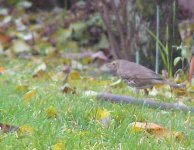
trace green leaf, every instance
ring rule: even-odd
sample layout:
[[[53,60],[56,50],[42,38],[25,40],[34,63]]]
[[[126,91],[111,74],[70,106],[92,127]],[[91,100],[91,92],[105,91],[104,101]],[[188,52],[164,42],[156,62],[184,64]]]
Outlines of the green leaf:
[[[181,55],[186,58],[187,58],[187,50],[186,49],[182,49],[181,51]]]
[[[174,60],[174,66],[178,65],[177,64],[181,59],[181,57],[176,57]]]

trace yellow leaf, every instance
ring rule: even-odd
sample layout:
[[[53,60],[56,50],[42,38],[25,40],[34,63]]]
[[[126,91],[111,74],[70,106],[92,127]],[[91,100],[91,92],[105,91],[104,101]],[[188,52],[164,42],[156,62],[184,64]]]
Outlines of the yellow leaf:
[[[23,99],[25,102],[29,102],[35,95],[36,94],[36,90],[34,89],[33,89],[29,91],[23,95]]]
[[[73,71],[69,73],[68,76],[68,80],[76,80],[80,79],[80,75],[79,72],[75,71]]]
[[[56,144],[52,146],[52,150],[64,150],[65,148],[64,144],[61,142],[60,142],[56,143]]]
[[[52,118],[56,117],[57,113],[56,114],[56,109],[52,106],[48,107],[45,111],[47,116],[47,118]]]
[[[85,65],[89,64],[92,60],[91,57],[85,57],[81,59],[81,63],[84,65]]]
[[[164,89],[170,90],[170,86],[166,84],[155,84],[154,87],[156,89],[162,90],[161,89],[163,90]]]
[[[110,112],[105,109],[98,109],[96,112],[96,118],[97,120],[101,120],[106,118],[110,116]]]
[[[35,130],[33,127],[27,125],[23,125],[22,127],[21,125],[17,131],[17,136],[20,137],[25,136],[29,136],[33,135],[33,134]]]
[[[18,92],[26,91],[30,88],[29,87],[28,85],[20,85],[16,86],[15,90]]]
[[[118,87],[119,88],[124,87],[124,85],[121,79],[118,80],[113,83],[109,85],[112,87],[117,88]]]
[[[178,132],[174,131],[173,134],[175,136],[178,141],[183,141],[184,137],[183,133]]]
[[[171,91],[174,93],[178,96],[188,96],[189,93],[188,93],[187,89],[180,88],[176,89],[175,88]]]

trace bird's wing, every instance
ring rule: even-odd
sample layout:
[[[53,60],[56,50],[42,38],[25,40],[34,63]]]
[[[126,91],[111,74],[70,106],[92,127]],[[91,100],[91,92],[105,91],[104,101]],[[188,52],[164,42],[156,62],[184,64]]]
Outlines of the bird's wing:
[[[123,77],[124,78],[132,78],[147,79],[153,79],[162,80],[162,78],[160,76],[150,69],[138,64],[131,62],[129,63],[131,64],[124,62],[126,63],[122,64],[122,68],[119,68],[117,72],[119,76]]]
[[[146,79],[150,79],[163,80],[160,76],[161,75],[159,75],[155,73],[146,73],[148,74],[144,73],[146,74],[141,75],[143,74],[136,74],[135,73],[134,78]]]
[[[161,76],[152,71],[150,72],[146,71],[148,72],[146,72],[132,71],[128,70],[124,72],[121,73],[123,74],[120,74],[121,78],[126,79],[149,79],[164,80],[160,77]]]

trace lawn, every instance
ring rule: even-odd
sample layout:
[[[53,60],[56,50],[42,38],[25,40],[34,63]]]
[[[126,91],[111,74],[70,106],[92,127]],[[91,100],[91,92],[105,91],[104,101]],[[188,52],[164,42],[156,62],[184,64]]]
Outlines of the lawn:
[[[5,72],[0,75],[0,123],[19,127],[17,131],[9,132],[4,133],[0,131],[0,150],[19,150],[26,149],[33,150],[55,149],[53,150],[66,149],[70,150],[75,149],[121,149],[125,150],[130,149],[155,149],[159,150],[174,149],[187,149],[189,150],[194,149],[194,119],[193,114],[176,111],[154,109],[126,104],[119,104],[103,101],[96,100],[95,96],[86,94],[86,91],[105,92],[111,92],[115,94],[135,96],[129,87],[125,86],[120,86],[110,87],[113,78],[108,75],[89,75],[92,72],[79,71],[81,78],[74,80],[72,78],[69,84],[75,92],[68,91],[65,93],[61,91],[61,87],[66,83],[60,79],[58,81],[51,79],[60,69],[62,61],[52,61],[46,60],[47,68],[46,73],[37,78],[32,77],[34,70],[39,64],[30,60],[14,59],[8,59],[0,58],[0,66],[5,68]],[[172,131],[182,132],[185,138],[180,142],[174,138],[157,138],[153,135],[143,132],[134,132],[130,130],[129,124],[136,121],[152,122],[162,126]],[[110,113],[108,122],[104,125],[96,118],[98,110],[105,110]],[[174,99],[164,97],[160,97],[156,100],[163,101],[174,102]],[[34,93],[30,96],[24,97],[24,93],[34,89]],[[188,102],[189,106],[194,103]]]

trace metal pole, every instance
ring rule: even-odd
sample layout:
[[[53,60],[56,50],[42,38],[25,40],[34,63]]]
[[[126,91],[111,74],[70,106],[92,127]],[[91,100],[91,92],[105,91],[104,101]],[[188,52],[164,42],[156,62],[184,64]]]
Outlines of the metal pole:
[[[157,5],[156,8],[156,58],[155,71],[158,75],[159,71],[159,33],[160,27],[159,25],[160,21],[159,23],[160,19],[160,11],[159,13],[160,9],[159,11],[159,5]]]
[[[136,63],[139,64],[140,62],[140,55],[139,50],[136,50],[136,54],[135,52],[136,56]]]

